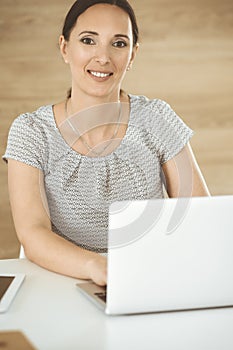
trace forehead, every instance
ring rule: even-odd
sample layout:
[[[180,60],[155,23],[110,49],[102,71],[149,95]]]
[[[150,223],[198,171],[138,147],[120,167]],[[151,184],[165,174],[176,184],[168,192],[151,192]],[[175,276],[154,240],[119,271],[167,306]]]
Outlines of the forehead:
[[[128,14],[124,10],[119,7],[115,5],[105,4],[97,4],[90,7],[83,13],[78,17],[74,30],[82,31],[83,30],[93,30],[99,33],[115,32],[113,34],[127,34],[132,36],[132,27],[130,18]]]

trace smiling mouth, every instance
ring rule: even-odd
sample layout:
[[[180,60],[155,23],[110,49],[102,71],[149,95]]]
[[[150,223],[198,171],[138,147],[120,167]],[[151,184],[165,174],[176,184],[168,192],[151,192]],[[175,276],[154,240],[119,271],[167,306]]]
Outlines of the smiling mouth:
[[[95,77],[100,78],[105,78],[113,75],[113,73],[108,73],[100,72],[96,71],[88,70],[88,73]]]

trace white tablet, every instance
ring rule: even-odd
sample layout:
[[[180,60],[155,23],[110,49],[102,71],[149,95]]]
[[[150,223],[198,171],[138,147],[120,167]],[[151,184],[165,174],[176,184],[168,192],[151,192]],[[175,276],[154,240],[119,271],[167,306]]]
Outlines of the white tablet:
[[[6,311],[13,300],[25,277],[25,274],[0,274],[0,313],[4,312]]]

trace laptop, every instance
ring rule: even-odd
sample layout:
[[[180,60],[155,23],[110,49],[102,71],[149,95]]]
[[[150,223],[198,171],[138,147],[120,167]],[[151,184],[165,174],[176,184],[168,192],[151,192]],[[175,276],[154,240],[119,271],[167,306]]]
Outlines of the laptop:
[[[106,314],[110,315],[131,314],[211,308],[233,306],[233,195],[222,196],[154,199],[116,202],[109,207],[108,259],[108,266],[107,287],[101,287],[91,282],[77,283],[79,290],[103,309]]]

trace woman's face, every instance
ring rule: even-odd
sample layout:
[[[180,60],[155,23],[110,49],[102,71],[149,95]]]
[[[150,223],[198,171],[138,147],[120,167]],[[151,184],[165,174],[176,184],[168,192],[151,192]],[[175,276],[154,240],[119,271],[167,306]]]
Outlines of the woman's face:
[[[127,68],[132,62],[136,52],[137,47],[133,47],[133,42],[132,27],[130,19],[127,13],[117,6],[106,4],[97,4],[87,9],[78,19],[75,26],[71,32],[69,42],[65,41],[63,36],[60,37],[60,48],[64,59],[70,66],[72,77],[72,91],[81,96],[85,95],[99,97],[118,98],[122,81],[125,75]]]

